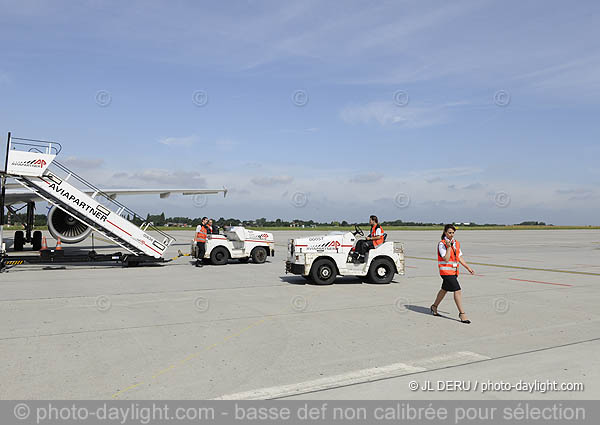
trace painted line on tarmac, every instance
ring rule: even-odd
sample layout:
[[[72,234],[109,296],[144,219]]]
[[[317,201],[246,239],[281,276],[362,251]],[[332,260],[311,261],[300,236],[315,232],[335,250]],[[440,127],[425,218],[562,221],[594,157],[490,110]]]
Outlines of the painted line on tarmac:
[[[515,278],[509,278],[509,280],[525,282],[537,283],[544,284],[555,285],[562,286],[571,287],[574,285],[569,284],[557,283],[540,281],[532,280],[521,279]]]
[[[441,364],[437,364],[430,369],[425,368],[421,371],[407,373],[402,375],[381,377],[376,379],[372,379],[373,382],[388,380],[406,376],[417,375],[421,373],[432,372],[472,365],[487,362],[517,357],[525,355],[543,352],[561,348],[575,346],[581,344],[599,342],[600,338],[592,338],[584,340],[576,341],[557,345],[544,347],[525,351],[507,354],[496,357],[489,357],[469,352],[461,352],[464,353],[469,353],[476,356],[480,356],[480,358],[474,358],[473,360],[456,364],[451,364],[447,365]],[[335,389],[363,384],[361,383],[352,383],[354,384],[340,385],[330,389]],[[307,391],[293,395],[304,395],[319,391],[320,390],[314,391]],[[223,396],[217,399],[226,399],[227,396]],[[276,398],[285,398],[289,396],[280,396]],[[233,395],[238,395],[244,393],[231,394]]]
[[[347,386],[372,382],[379,380],[393,378],[427,371],[429,367],[449,367],[475,361],[487,360],[491,358],[472,352],[465,351],[446,354],[414,361],[413,364],[397,363],[381,367],[369,368],[298,383],[264,388],[220,396],[215,400],[254,400],[273,399],[326,390]]]
[[[538,268],[519,266],[507,265],[486,263],[472,262],[468,262],[471,264],[503,268],[517,269],[537,271],[541,271],[561,273],[574,274],[583,275],[600,276],[600,273],[588,272],[567,270],[551,269],[542,268]],[[406,256],[405,258],[434,261],[438,261],[435,258]]]

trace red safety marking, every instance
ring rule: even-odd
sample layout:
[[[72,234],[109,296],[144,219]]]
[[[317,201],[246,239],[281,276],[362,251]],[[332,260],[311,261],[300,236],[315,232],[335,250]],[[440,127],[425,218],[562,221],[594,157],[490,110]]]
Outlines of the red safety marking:
[[[353,245],[340,245],[343,247],[353,247]]]
[[[116,227],[120,230],[127,234],[127,235],[132,236],[131,234],[118,226],[110,221],[111,220],[105,220],[109,223]]]
[[[273,243],[273,241],[263,240],[245,240],[245,242],[260,242]],[[302,246],[300,245],[295,245],[298,246]]]
[[[162,253],[159,251],[158,251],[150,246],[151,245],[146,244],[145,241],[142,241],[143,244],[157,253],[162,256]]]
[[[537,283],[554,285],[571,287],[574,286],[569,284],[556,283],[540,281],[530,280],[521,279],[513,278],[509,278],[510,280],[526,282]]]

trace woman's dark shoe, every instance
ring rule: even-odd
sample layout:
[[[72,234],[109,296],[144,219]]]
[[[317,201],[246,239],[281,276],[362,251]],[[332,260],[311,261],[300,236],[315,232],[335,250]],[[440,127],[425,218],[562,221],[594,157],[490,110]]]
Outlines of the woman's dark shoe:
[[[463,312],[462,312],[460,313],[459,314],[459,318],[461,322],[462,323],[466,324],[470,324],[471,322],[471,321],[467,319],[468,320],[463,320],[461,317],[461,316],[467,314]]]
[[[437,316],[442,316],[438,313],[437,309],[437,306],[434,304],[432,304],[430,308],[432,315]]]

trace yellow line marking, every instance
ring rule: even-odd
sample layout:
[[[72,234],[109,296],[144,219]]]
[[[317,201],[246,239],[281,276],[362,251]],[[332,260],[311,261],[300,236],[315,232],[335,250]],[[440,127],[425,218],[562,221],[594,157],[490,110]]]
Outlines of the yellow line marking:
[[[520,266],[506,265],[486,263],[472,262],[468,262],[471,264],[503,268],[519,269],[537,271],[542,271],[562,273],[573,274],[600,276],[600,273],[576,271],[553,269],[537,268]],[[436,261],[438,260],[434,258],[422,257],[418,257],[406,256],[406,258],[425,260]]]
[[[120,391],[119,391],[111,396],[114,398],[118,397],[119,395],[127,391],[137,387],[144,384],[145,383],[141,382],[140,383],[132,385]]]

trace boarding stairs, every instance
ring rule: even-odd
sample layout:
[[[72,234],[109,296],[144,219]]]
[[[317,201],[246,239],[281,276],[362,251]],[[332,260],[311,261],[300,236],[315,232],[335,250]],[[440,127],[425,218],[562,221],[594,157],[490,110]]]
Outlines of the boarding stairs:
[[[156,258],[162,258],[167,247],[173,243],[176,239],[148,224],[137,214],[55,160],[61,148],[59,143],[28,139],[10,138],[8,146],[6,174],[28,189],[51,204],[62,210],[136,256],[148,256]],[[132,221],[142,222],[139,226]]]

